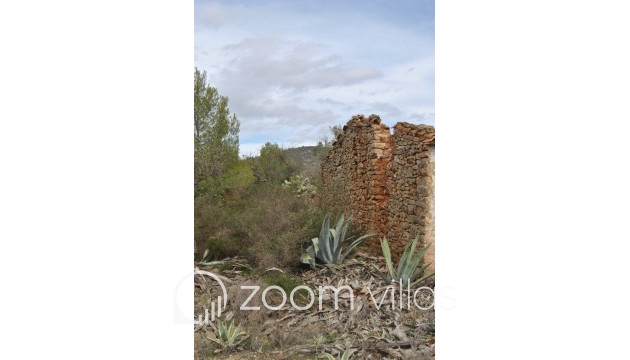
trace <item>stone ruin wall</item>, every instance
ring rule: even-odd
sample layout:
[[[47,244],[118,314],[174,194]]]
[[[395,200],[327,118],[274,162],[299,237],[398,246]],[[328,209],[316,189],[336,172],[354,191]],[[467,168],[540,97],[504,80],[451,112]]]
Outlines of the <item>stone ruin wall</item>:
[[[435,132],[432,126],[418,125],[402,122],[396,124],[392,135],[389,127],[385,126],[377,115],[354,115],[343,128],[343,132],[333,144],[332,148],[322,164],[322,199],[329,208],[342,208],[354,213],[354,223],[360,225],[363,229],[377,232],[379,236],[369,239],[367,250],[380,255],[380,237],[386,236],[395,258],[398,259],[408,241],[418,235],[425,246],[429,245],[424,261],[432,264],[429,269],[433,269],[434,259],[434,156]]]
[[[391,137],[389,128],[380,123],[380,119],[374,117],[366,118],[355,116],[343,127],[344,132],[338,137],[329,153],[322,164],[323,195],[325,203],[330,208],[350,210],[354,215],[354,222],[368,229],[383,233],[387,227],[387,217],[382,215],[387,211],[387,169],[391,155]]]
[[[433,127],[425,125],[415,125],[402,122],[395,125],[392,137],[392,156],[388,170],[387,179],[389,194],[389,220],[387,236],[390,241],[396,243],[391,248],[396,248],[395,253],[400,254],[409,240],[418,235],[423,245],[429,245],[424,260],[434,264],[434,157],[435,133]]]

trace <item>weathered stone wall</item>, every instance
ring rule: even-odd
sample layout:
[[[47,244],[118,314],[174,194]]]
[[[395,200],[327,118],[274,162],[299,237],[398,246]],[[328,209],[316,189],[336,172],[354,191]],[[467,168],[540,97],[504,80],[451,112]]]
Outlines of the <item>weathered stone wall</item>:
[[[389,219],[387,237],[390,241],[393,253],[400,254],[408,242],[418,235],[423,245],[433,245],[434,239],[434,164],[432,160],[431,150],[435,143],[435,133],[433,127],[425,125],[415,125],[402,122],[395,125],[392,137],[392,154],[388,174],[389,205],[388,212]],[[434,263],[434,246],[429,246],[425,258],[425,262]]]
[[[344,131],[337,139],[328,155],[322,163],[322,198],[326,204],[347,209],[355,214],[355,222],[365,229],[378,232],[379,237],[387,236],[395,258],[399,257],[409,240],[419,235],[423,244],[430,246],[425,257],[426,262],[434,263],[434,155],[435,133],[433,127],[425,125],[415,125],[403,122],[395,124],[393,136],[388,127],[381,123],[378,115],[356,115],[343,127]],[[379,238],[375,237],[370,240],[369,249],[380,252]]]
[[[322,165],[322,171],[323,187],[322,196],[325,202],[330,207],[344,208],[353,212],[355,222],[367,228],[383,233],[387,227],[387,217],[382,216],[387,209],[387,168],[391,154],[390,131],[388,127],[380,123],[380,118],[373,116],[366,118],[362,116],[354,116],[344,127],[344,132],[337,139]]]

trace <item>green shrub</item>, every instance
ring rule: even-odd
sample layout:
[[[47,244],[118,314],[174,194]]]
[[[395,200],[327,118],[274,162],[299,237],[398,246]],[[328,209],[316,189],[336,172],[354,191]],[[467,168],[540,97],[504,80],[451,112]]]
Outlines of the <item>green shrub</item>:
[[[245,160],[239,160],[231,163],[231,166],[227,168],[219,175],[205,178],[197,183],[195,187],[195,197],[209,195],[216,198],[229,197],[234,193],[242,193],[248,189],[255,181],[254,173],[251,167],[251,163]]]
[[[301,280],[278,272],[274,272],[273,274],[266,277],[265,280],[268,285],[273,285],[278,286],[284,290],[288,295],[296,287],[305,284]]]
[[[253,173],[258,182],[269,182],[275,184],[281,184],[284,180],[288,179],[297,172],[298,169],[292,164],[284,150],[276,144],[267,143],[260,149],[260,156],[256,157],[250,158],[252,165]]]
[[[195,241],[196,261],[200,260],[205,250],[209,249],[208,260],[217,260],[238,255],[246,257],[252,265],[262,268],[278,267],[285,268],[299,265],[294,255],[303,250],[313,232],[317,231],[322,213],[308,198],[297,197],[277,184],[256,184],[240,194],[234,194],[233,198],[218,198],[206,196],[195,199]]]

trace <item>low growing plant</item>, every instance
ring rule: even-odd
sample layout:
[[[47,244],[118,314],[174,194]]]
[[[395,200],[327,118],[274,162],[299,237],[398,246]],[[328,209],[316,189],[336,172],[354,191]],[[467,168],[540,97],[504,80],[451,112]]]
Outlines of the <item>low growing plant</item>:
[[[388,273],[387,276],[390,280],[397,282],[401,280],[405,285],[408,281],[412,286],[427,278],[432,277],[434,273],[427,274],[423,276],[424,271],[428,265],[420,266],[421,263],[428,246],[420,249],[416,250],[418,242],[418,236],[406,245],[397,267],[394,271],[391,255],[390,247],[386,238],[381,238],[381,245],[387,268]]]
[[[352,215],[346,219],[343,213],[337,222],[335,228],[330,228],[330,215],[326,215],[322,224],[319,237],[311,239],[312,245],[308,247],[306,253],[301,256],[301,262],[315,266],[316,259],[325,264],[338,264],[342,262],[354,248],[361,244],[370,237],[377,234],[371,233],[366,234],[351,242],[344,252],[342,247],[351,241],[345,237],[352,219]]]
[[[355,350],[347,349],[342,353],[344,354],[339,354],[337,358],[336,359],[333,355],[326,353],[323,354],[323,358],[327,360],[349,360],[350,358],[350,356],[354,351]]]
[[[265,282],[269,285],[279,286],[281,288],[287,293],[289,293],[296,287],[304,284],[303,282],[293,277],[285,275],[280,273],[281,274],[273,274],[266,277]]]
[[[219,319],[217,325],[214,338],[210,338],[213,342],[217,343],[220,347],[219,351],[229,351],[235,348],[243,341],[248,337],[242,330],[242,325],[235,326],[234,320],[231,321],[229,325],[228,325]],[[242,336],[246,336],[240,339],[238,338]]]

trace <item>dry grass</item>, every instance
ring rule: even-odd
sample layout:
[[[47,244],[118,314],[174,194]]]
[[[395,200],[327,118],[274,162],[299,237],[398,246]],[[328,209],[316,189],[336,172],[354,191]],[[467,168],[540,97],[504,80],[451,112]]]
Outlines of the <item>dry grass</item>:
[[[210,328],[203,328],[195,333],[195,358],[246,359],[314,359],[324,352],[337,353],[351,346],[356,352],[352,359],[432,359],[434,355],[434,311],[400,310],[383,307],[379,310],[369,303],[362,289],[369,286],[376,295],[388,284],[376,276],[379,268],[384,271],[383,259],[359,255],[339,267],[331,269],[326,267],[306,271],[298,275],[284,274],[275,271],[265,273],[244,271],[226,266],[207,269],[221,274],[232,281],[228,286],[229,301],[224,320],[234,320],[243,324],[244,330],[249,336],[237,353],[214,355],[216,348],[205,334]],[[264,307],[261,298],[262,289],[266,286],[272,284],[285,288],[286,293],[302,282],[314,290],[321,285],[348,285],[355,290],[355,309],[350,309],[348,298],[342,298],[339,303],[339,311],[334,311],[332,299],[323,299],[323,308],[319,310],[317,300],[310,310],[297,310],[288,303],[280,311],[271,311]],[[215,289],[204,289],[196,287],[196,311],[200,311],[216,296]],[[247,306],[260,306],[260,311],[245,311],[240,308],[252,291],[240,289],[240,285],[257,285],[262,288],[251,300]],[[279,304],[282,300],[279,291],[270,291],[266,297],[268,304]],[[363,300],[362,306],[356,305]]]

